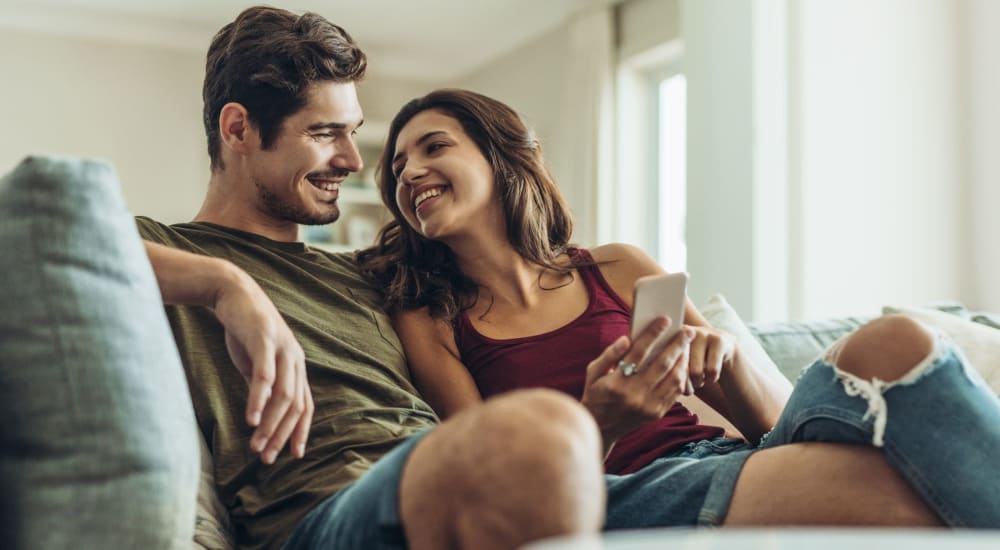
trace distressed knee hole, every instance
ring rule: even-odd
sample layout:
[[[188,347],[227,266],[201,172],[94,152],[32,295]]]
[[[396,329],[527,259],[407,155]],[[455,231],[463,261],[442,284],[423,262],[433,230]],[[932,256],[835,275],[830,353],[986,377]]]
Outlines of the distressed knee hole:
[[[875,377],[868,379],[863,378],[838,366],[837,360],[840,356],[841,346],[844,340],[838,341],[827,354],[828,362],[832,367],[838,379],[843,384],[846,395],[861,397],[868,403],[868,407],[862,419],[872,419],[873,423],[872,445],[876,447],[884,447],[884,436],[889,412],[884,395],[886,391],[898,385],[912,385],[928,374],[932,366],[935,365],[941,353],[940,336],[933,339],[931,351],[921,360],[896,380],[885,381]]]

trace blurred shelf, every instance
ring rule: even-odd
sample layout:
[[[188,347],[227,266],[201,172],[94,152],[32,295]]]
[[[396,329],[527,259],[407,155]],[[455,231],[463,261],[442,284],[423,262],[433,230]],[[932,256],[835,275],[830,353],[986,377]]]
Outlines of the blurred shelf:
[[[372,187],[366,187],[341,185],[338,195],[338,204],[367,204],[382,205],[380,194],[376,188]]]

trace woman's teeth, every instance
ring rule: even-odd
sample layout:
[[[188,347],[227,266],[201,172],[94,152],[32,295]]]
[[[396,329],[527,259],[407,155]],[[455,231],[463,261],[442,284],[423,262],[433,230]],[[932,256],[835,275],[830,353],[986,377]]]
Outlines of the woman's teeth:
[[[416,196],[414,200],[414,208],[418,208],[421,203],[433,197],[440,196],[442,192],[441,188],[434,188],[425,191]]]

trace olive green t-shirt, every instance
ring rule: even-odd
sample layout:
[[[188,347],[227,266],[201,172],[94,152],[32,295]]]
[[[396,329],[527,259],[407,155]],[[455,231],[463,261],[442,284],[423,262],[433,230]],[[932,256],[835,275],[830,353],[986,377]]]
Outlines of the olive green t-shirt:
[[[229,358],[221,325],[207,307],[170,306],[166,308],[186,372],[198,423],[214,458],[216,489],[231,515],[239,545],[246,548],[278,548],[310,509],[362,474],[382,456],[413,433],[437,423],[433,410],[419,397],[411,381],[402,348],[384,312],[379,308],[380,293],[359,273],[352,254],[334,254],[299,243],[276,242],[260,236],[206,223],[187,223],[168,226],[143,217],[136,218],[142,238],[191,252],[228,259],[252,276],[273,301],[304,350],[315,411],[305,458],[293,459],[286,448],[272,466],[264,465],[248,446],[252,431],[244,421],[248,386]]]

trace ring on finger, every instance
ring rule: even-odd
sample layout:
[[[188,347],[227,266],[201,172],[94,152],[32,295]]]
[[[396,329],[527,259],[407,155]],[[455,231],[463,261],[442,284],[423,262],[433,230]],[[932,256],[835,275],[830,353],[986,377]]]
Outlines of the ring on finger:
[[[636,363],[632,362],[627,362],[623,360],[618,362],[618,366],[621,372],[624,377],[630,377],[637,373],[638,369]]]

